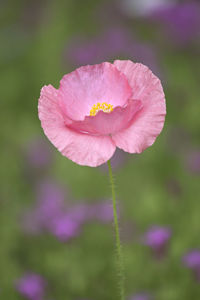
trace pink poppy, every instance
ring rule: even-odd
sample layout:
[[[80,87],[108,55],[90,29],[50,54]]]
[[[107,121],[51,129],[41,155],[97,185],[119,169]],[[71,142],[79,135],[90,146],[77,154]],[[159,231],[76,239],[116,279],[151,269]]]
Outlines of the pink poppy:
[[[41,120],[42,128],[49,139],[62,154],[78,164],[95,167],[104,163],[110,159],[114,153],[117,147],[129,153],[140,153],[148,147],[152,145],[163,128],[166,113],[165,98],[164,93],[159,79],[144,65],[127,60],[116,60],[113,64],[106,62],[100,64],[94,65],[83,66],[64,76],[60,82],[60,89],[55,89],[52,85],[44,86],[41,91],[39,102],[39,119]]]

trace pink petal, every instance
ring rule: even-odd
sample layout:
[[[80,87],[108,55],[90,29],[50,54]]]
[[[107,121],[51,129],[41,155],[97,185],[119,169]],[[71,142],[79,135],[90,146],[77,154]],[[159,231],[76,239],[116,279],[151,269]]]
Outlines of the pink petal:
[[[143,108],[139,111],[137,115],[133,120],[129,127],[112,136],[112,138],[117,146],[125,151],[132,153],[140,153],[148,147],[152,145],[159,134],[163,128],[166,112],[165,98],[163,90],[159,79],[145,66],[141,64],[130,62],[132,61],[120,61],[118,60],[113,63],[119,70],[125,74],[133,91],[133,95],[134,99],[138,99],[142,101]]]
[[[115,151],[115,146],[110,137],[106,136],[94,136],[76,132],[66,127],[65,118],[59,105],[59,100],[61,96],[59,90],[56,90],[53,86],[49,85],[43,87],[41,91],[38,108],[39,112],[39,118],[41,121],[42,127],[46,135],[52,143],[62,154],[70,159],[75,162],[81,165],[85,165],[93,167],[100,165],[104,163],[111,158]]]
[[[99,102],[105,102],[114,106],[123,106],[130,97],[132,93],[132,90],[129,85],[126,76],[120,72],[114,65],[107,62],[96,65],[91,66],[91,65],[81,67],[70,73],[64,76],[61,81],[59,90],[62,92],[62,96],[60,99],[60,104],[63,110],[67,116],[73,120],[83,120],[87,114],[88,116],[93,105]]]
[[[126,106],[122,107],[119,106],[115,107],[113,111],[109,113],[106,113],[102,111],[100,111],[94,116],[86,116],[84,120],[82,121],[75,121],[68,126],[79,132],[86,132],[90,134],[97,135],[108,135],[116,133],[121,130],[128,127],[136,114],[142,107],[141,101],[139,100],[129,100]]]

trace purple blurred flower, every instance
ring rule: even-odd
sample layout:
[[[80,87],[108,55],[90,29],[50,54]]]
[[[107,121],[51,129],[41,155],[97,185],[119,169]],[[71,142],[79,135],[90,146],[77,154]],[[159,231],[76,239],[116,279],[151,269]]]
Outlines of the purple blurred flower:
[[[158,20],[166,26],[166,30],[169,32],[176,42],[185,43],[193,39],[199,35],[200,17],[200,4],[194,1],[190,1],[183,3],[175,4],[170,6],[162,7],[161,9],[155,10],[152,16],[154,20]]]
[[[21,294],[26,298],[30,300],[43,300],[46,283],[42,277],[36,274],[30,273],[25,275],[16,282],[16,288],[20,294]]]
[[[113,219],[113,211],[111,203],[100,203],[102,204],[97,204],[96,207],[96,216],[97,220],[98,220],[104,223],[111,222]]]
[[[65,201],[65,193],[59,186],[52,182],[47,181],[40,184],[37,190],[37,202],[35,207],[25,213],[23,219],[23,226],[24,230],[28,233],[35,234],[39,234],[45,231],[49,232],[55,236],[61,241],[65,242],[72,238],[77,236],[81,231],[82,225],[86,222],[90,222],[96,220],[106,223],[111,221],[113,217],[112,210],[110,203],[106,202],[90,204],[66,205],[64,199]]]
[[[171,231],[168,227],[152,226],[145,234],[143,238],[144,243],[152,249],[155,256],[157,259],[163,258],[166,253],[166,249],[168,245],[169,240],[171,237]]]
[[[81,224],[82,224],[90,218],[90,205],[85,203],[83,204],[77,204],[72,206],[68,209],[68,213],[70,217],[71,218],[75,221],[80,223]]]
[[[186,158],[186,162],[187,168],[190,172],[195,174],[198,175],[200,174],[200,150],[195,150],[188,152]]]
[[[69,214],[67,214],[55,219],[54,222],[53,227],[52,225],[51,231],[59,240],[65,242],[72,238],[76,236],[80,233],[81,226],[80,226],[81,224],[72,218],[71,218]]]
[[[26,152],[26,156],[28,164],[33,168],[43,168],[47,167],[50,163],[52,159],[52,153],[50,149],[49,145],[42,140],[38,138],[39,139],[33,139],[28,145]]]
[[[48,230],[57,237],[61,241],[65,242],[72,238],[77,236],[81,231],[82,227],[86,222],[90,222],[94,220],[98,220],[104,223],[110,222],[113,218],[112,208],[110,204],[105,202],[105,203],[90,204],[75,205],[67,208],[66,212],[61,215],[54,218],[51,223],[51,228]]]
[[[113,213],[112,208],[111,201],[109,202],[96,203],[94,204],[89,206],[88,209],[88,220],[97,220],[102,222],[105,223],[111,222],[113,219]]]
[[[47,181],[40,184],[37,190],[37,200],[36,207],[29,212],[25,213],[23,224],[24,230],[33,233],[38,233],[44,229],[49,230],[54,222],[54,219],[60,217],[63,213],[64,207],[64,203],[65,195],[63,190],[55,183]]]
[[[41,183],[38,189],[37,194],[37,201],[38,199],[37,206],[38,212],[40,216],[41,220],[42,223],[43,221],[44,227],[48,225],[50,220],[60,215],[64,208],[65,196],[64,190],[58,185],[53,182],[47,181],[42,183]]]
[[[65,50],[65,57],[68,62],[72,63],[73,67],[76,67],[80,65],[94,64],[99,63],[103,61],[112,60],[119,56],[122,57],[131,59],[136,62],[138,61],[143,63],[151,68],[155,73],[159,73],[158,68],[156,62],[155,49],[148,44],[137,41],[129,31],[124,28],[114,27],[101,34],[96,38],[89,40],[85,40],[81,37],[77,37],[77,38],[71,41],[71,46],[67,45],[67,50]]]
[[[129,300],[153,300],[153,298],[147,293],[138,293],[140,294],[135,294],[135,295],[129,298]]]
[[[189,252],[184,256],[183,257],[183,262],[185,266],[191,269],[194,273],[195,277],[198,282],[200,282],[200,250],[195,249]]]

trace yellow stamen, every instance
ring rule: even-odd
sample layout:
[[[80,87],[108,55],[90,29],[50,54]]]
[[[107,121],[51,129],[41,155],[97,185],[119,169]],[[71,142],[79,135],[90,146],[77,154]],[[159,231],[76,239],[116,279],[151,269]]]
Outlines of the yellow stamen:
[[[95,116],[98,112],[99,111],[101,110],[106,113],[109,113],[113,111],[113,105],[109,104],[105,103],[107,102],[99,103],[98,101],[98,103],[93,105],[91,110],[90,111],[90,116]]]

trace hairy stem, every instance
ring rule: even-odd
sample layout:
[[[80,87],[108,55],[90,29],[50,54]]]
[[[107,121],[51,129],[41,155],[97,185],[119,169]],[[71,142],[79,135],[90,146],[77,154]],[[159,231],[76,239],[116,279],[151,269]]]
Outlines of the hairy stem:
[[[106,163],[108,164],[108,168],[111,186],[112,192],[113,212],[114,220],[115,236],[116,242],[117,262],[117,269],[119,281],[120,300],[125,300],[124,283],[124,266],[123,262],[122,249],[120,240],[119,225],[117,211],[116,198],[115,187],[114,182],[112,169],[110,160]]]

